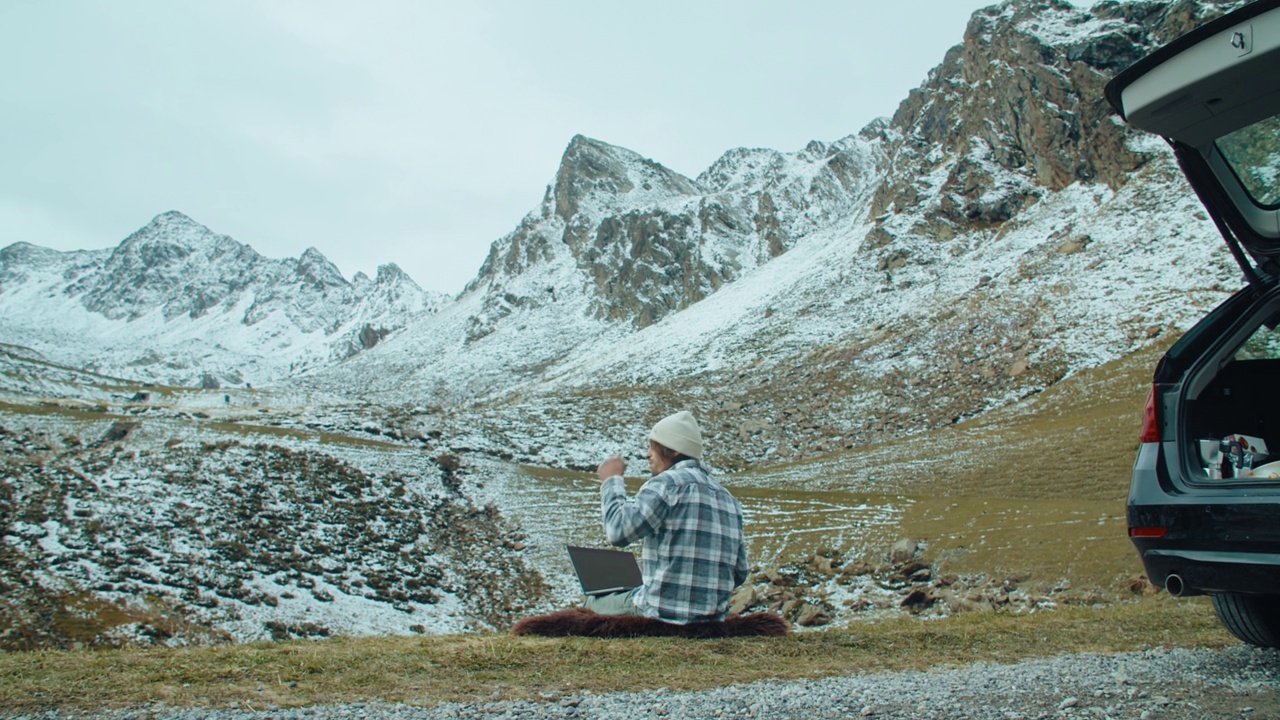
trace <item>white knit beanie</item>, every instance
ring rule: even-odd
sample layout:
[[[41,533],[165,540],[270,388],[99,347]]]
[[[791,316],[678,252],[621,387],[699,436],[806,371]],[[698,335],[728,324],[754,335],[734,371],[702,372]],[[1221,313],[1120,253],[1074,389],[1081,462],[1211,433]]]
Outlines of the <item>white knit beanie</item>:
[[[650,439],[668,448],[691,458],[699,459],[702,452],[702,441],[700,429],[693,415],[688,411],[681,411],[660,420],[651,431]]]

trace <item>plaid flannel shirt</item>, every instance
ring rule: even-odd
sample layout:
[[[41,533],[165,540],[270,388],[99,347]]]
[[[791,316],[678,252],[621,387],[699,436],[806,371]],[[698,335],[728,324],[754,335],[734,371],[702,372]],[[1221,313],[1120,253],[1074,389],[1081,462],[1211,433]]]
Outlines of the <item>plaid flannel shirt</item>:
[[[641,565],[643,583],[632,599],[643,615],[678,624],[722,619],[726,613],[731,592],[747,578],[747,567],[741,505],[727,490],[712,480],[697,460],[683,460],[647,481],[632,500],[627,498],[622,476],[609,477],[601,486],[603,525],[609,542],[619,547],[643,538]]]

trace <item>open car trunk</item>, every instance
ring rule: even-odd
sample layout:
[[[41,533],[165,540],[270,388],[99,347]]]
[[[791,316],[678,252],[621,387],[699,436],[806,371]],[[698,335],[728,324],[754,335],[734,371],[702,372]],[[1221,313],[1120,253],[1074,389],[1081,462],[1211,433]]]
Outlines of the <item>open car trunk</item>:
[[[1218,321],[1227,324],[1207,331],[1218,340],[1205,348],[1184,371],[1178,407],[1181,411],[1171,421],[1184,471],[1181,475],[1191,484],[1206,487],[1233,485],[1280,485],[1280,325],[1280,288],[1260,295],[1249,288],[1235,299],[1241,306],[1238,313],[1223,313]]]
[[[1200,320],[1165,353],[1155,371],[1126,503],[1129,536],[1151,581],[1176,596],[1208,594],[1221,623],[1242,641],[1265,647],[1280,647],[1280,331],[1280,51],[1280,0],[1260,0],[1204,24],[1128,68],[1107,86],[1107,99],[1133,127],[1162,135],[1171,145],[1181,167],[1245,275],[1248,284]]]

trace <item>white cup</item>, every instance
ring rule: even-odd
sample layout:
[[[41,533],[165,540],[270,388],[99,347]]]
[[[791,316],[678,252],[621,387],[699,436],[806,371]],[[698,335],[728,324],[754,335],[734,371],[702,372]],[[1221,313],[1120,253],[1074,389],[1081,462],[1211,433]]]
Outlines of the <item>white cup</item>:
[[[1197,441],[1201,460],[1211,471],[1216,471],[1220,468],[1222,460],[1220,441],[1216,439],[1202,439]]]

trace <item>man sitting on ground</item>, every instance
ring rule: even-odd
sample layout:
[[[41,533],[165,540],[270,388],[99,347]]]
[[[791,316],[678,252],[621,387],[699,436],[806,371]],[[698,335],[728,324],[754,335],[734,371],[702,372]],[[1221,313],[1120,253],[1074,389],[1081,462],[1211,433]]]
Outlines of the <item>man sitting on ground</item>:
[[[623,478],[624,462],[620,456],[611,456],[599,466],[603,528],[610,543],[621,547],[643,538],[641,561],[642,585],[635,589],[587,599],[586,607],[601,614],[638,615],[678,624],[720,620],[725,617],[732,590],[746,580],[748,570],[743,533],[742,507],[735,497],[711,478],[700,462],[702,447],[701,431],[691,412],[681,411],[659,421],[652,429],[646,455],[653,476],[628,500]]]

